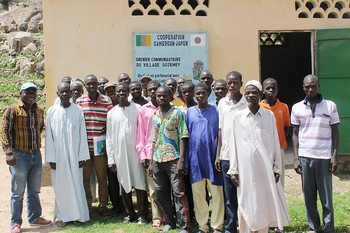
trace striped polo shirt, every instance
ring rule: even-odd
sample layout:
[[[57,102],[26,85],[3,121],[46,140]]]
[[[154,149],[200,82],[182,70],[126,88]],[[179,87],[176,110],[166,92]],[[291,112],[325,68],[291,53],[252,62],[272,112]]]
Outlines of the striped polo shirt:
[[[88,95],[85,95],[77,99],[76,104],[80,106],[83,109],[86,126],[88,140],[89,148],[90,152],[93,152],[93,137],[100,136],[106,133],[106,126],[107,114],[109,110],[113,107],[112,103],[109,97],[99,94],[98,98],[96,102],[94,102],[90,99]]]
[[[315,108],[311,110],[311,106],[308,104],[306,97],[304,100],[297,103],[292,107],[291,118],[291,124],[294,125],[299,126],[299,145],[298,154],[300,157],[304,157],[318,159],[330,159],[332,156],[332,132],[331,125],[338,124],[340,123],[340,121],[336,105],[334,102],[328,100],[324,100],[320,94],[320,102],[316,104]]]

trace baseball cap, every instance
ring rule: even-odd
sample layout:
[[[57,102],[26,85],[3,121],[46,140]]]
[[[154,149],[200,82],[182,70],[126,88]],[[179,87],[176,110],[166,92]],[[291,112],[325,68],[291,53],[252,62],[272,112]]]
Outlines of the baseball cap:
[[[27,83],[22,84],[20,91],[26,90],[30,88],[35,88],[33,89],[38,90],[37,86],[33,83],[29,82],[25,82]]]
[[[152,80],[149,76],[143,76],[142,78],[141,76],[140,82],[142,82],[142,80],[149,79],[149,81]]]
[[[105,91],[108,87],[116,87],[117,86],[116,83],[112,82],[107,82],[104,86]]]
[[[84,87],[84,83],[81,79],[77,77],[77,78],[72,79],[71,82],[71,86],[76,85],[76,84],[80,86]]]

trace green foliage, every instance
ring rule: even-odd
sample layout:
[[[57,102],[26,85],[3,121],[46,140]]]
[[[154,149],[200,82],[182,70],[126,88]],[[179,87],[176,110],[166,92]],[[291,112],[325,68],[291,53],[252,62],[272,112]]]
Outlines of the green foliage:
[[[11,57],[5,54],[1,54],[0,57],[1,61],[0,59],[0,68],[2,71],[5,70],[13,70],[11,69],[15,68],[16,62],[15,64],[15,59],[14,59]]]
[[[19,85],[18,83],[8,82],[3,82],[1,83],[0,84],[0,93],[18,93],[20,88],[19,89]]]
[[[26,82],[31,81],[37,84],[42,84],[38,86],[39,90],[38,91],[39,96],[38,100],[38,104],[43,107],[45,107],[46,99],[43,88],[42,87],[44,83],[43,81],[45,77],[41,74],[35,73],[24,75],[23,77],[19,75],[19,71],[16,68],[16,62],[18,57],[24,56],[31,59],[36,63],[41,61],[41,59],[34,55],[29,52],[22,52],[17,55],[17,57],[13,57],[7,54],[0,54],[0,69],[1,73],[0,78],[0,118],[2,115],[2,111],[5,107],[10,105],[14,103],[18,99],[20,87],[22,83]],[[43,52],[43,47],[38,49]]]

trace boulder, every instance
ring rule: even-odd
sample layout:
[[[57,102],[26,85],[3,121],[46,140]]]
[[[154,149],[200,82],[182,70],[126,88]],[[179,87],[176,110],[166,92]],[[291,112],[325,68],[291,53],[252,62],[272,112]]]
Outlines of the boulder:
[[[32,18],[31,16],[30,21],[34,22],[35,21],[37,22],[42,20],[43,18],[42,10],[38,10],[34,12],[33,11]]]
[[[38,50],[34,43],[31,43],[29,44],[25,47],[23,48],[23,52],[29,52],[34,55],[38,52]]]
[[[7,18],[5,21],[0,24],[0,32],[3,33],[8,33],[12,32],[17,31],[18,26],[13,18]]]
[[[40,32],[39,31],[40,27],[39,26],[38,22],[33,21],[35,22],[30,21],[27,25],[28,25],[27,31],[34,33]]]
[[[32,38],[30,33],[26,32],[21,32],[12,32],[9,34],[7,39],[9,44],[10,49],[13,49],[18,52],[22,50],[22,48],[26,47],[28,44],[33,43],[33,38]]]
[[[35,72],[39,74],[44,76],[45,72],[45,62],[43,61],[39,62],[36,64],[36,67]]]
[[[20,24],[19,29],[21,31],[27,31],[28,27],[28,23],[24,22],[25,23]]]
[[[9,18],[11,18],[19,25],[24,22],[25,19],[28,18],[28,17],[33,10],[33,8],[31,7],[22,7],[16,6],[9,9],[11,10],[3,12],[0,15],[0,23],[4,22],[5,21]]]
[[[40,24],[43,18],[42,11],[43,10],[35,10],[29,15],[27,19],[25,19],[25,22],[28,22],[28,31],[35,33],[39,31],[40,29]]]
[[[9,49],[10,50],[8,45],[1,45],[1,46],[0,50],[2,54],[7,53],[9,53]]]
[[[44,29],[43,19],[42,21],[41,19],[41,22],[40,20],[38,24],[40,31],[41,31],[45,30]]]
[[[25,76],[23,75],[34,73],[36,66],[33,60],[26,57],[20,57],[17,62],[16,65],[16,69],[19,70],[19,74],[22,76]]]
[[[21,25],[23,23],[32,21],[34,23],[39,25],[39,23],[42,19],[42,9],[41,4],[36,4],[32,5],[31,3],[31,5],[27,7],[15,6],[10,7],[10,9],[11,10],[0,13],[0,25],[8,19],[13,19],[17,25]]]
[[[44,47],[44,37],[42,36],[33,36],[34,44],[38,47],[36,48]]]

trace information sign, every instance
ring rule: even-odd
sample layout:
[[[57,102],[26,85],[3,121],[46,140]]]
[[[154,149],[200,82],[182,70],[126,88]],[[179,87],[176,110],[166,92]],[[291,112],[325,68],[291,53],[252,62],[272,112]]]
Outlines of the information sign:
[[[169,78],[179,79],[181,76],[187,80],[191,80],[195,83],[198,83],[199,77],[201,71],[208,68],[208,41],[206,32],[177,32],[145,33],[134,33],[134,72],[136,80],[140,80],[141,77],[145,75],[150,76],[153,80],[157,80],[162,83]]]

